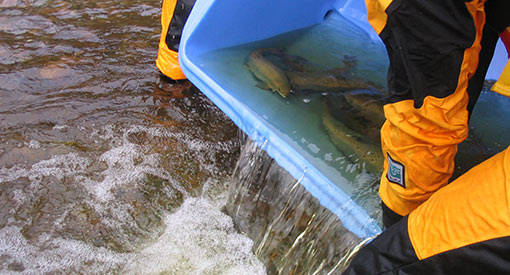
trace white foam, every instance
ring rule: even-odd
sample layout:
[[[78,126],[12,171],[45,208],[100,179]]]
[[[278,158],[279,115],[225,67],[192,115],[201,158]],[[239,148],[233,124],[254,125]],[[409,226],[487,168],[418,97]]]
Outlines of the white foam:
[[[201,198],[188,198],[176,212],[165,217],[166,230],[153,244],[140,251],[137,258],[127,266],[125,272],[131,274],[155,274],[165,272],[173,274],[266,274],[265,268],[251,251],[252,241],[245,236],[236,232],[231,218],[222,212],[208,200]]]
[[[371,174],[367,172],[365,168],[363,167],[362,173],[361,171],[355,178],[355,182],[359,184],[360,185],[366,184],[373,180],[374,180],[374,175]]]
[[[313,153],[318,154],[320,152],[320,148],[316,145],[311,143],[307,145],[309,146],[308,147]]]
[[[105,273],[125,264],[127,260],[127,255],[113,252],[106,249],[92,246],[79,241],[71,240],[66,240],[58,238],[42,237],[44,244],[35,245],[27,241],[20,232],[20,228],[11,226],[0,229],[0,255],[6,255],[10,257],[6,266],[10,263],[17,262],[22,264],[24,268],[23,274],[49,274],[58,272],[69,273],[71,271],[65,272],[66,269],[73,270],[77,267],[81,266],[80,272],[90,274]],[[9,273],[4,268],[2,274]]]
[[[215,179],[208,179],[202,189],[202,198],[190,198],[183,186],[172,179],[166,167],[162,168],[160,162],[160,155],[156,153],[147,154],[149,147],[131,143],[128,135],[133,132],[143,132],[152,137],[175,137],[190,147],[193,152],[200,151],[197,155],[202,169],[216,167],[207,160],[212,159],[215,149],[225,149],[232,144],[192,140],[188,135],[170,133],[164,129],[132,126],[128,129],[117,129],[113,125],[95,131],[93,139],[111,144],[109,149],[98,157],[81,153],[72,153],[54,156],[47,160],[42,160],[29,167],[20,165],[9,168],[0,167],[0,183],[12,181],[24,177],[28,178],[30,184],[22,189],[13,190],[13,199],[18,205],[14,208],[23,207],[24,202],[33,200],[35,196],[39,196],[36,191],[47,181],[42,178],[49,176],[74,183],[73,188],[83,186],[85,193],[84,200],[61,205],[66,208],[61,215],[54,220],[54,230],[58,231],[64,228],[65,216],[78,204],[85,204],[97,213],[106,227],[116,232],[128,249],[135,249],[139,242],[132,243],[128,240],[133,231],[140,231],[130,212],[132,205],[116,200],[112,190],[117,187],[135,188],[137,184],[144,184],[144,179],[147,174],[152,174],[167,181],[185,196],[184,204],[174,213],[163,213],[164,223],[167,229],[158,237],[154,237],[155,241],[139,251],[131,253],[119,253],[106,248],[99,248],[77,240],[67,240],[50,235],[40,236],[35,240],[29,241],[20,233],[23,224],[13,220],[0,230],[0,256],[5,255],[9,257],[2,265],[0,261],[0,273],[8,273],[8,263],[21,263],[24,268],[23,274],[57,273],[79,272],[88,274],[107,273],[124,269],[123,273],[134,274],[148,274],[166,271],[173,274],[265,274],[265,268],[251,252],[252,241],[245,236],[236,232],[230,217],[221,212],[226,200],[225,183]],[[154,234],[161,233],[161,228],[154,228]],[[146,232],[140,235],[147,236]]]
[[[28,142],[28,146],[30,149],[34,149],[36,150],[40,148],[41,146],[41,144],[36,140],[30,140],[29,144]]]
[[[66,176],[71,176],[81,172],[85,170],[88,165],[90,165],[91,161],[89,158],[82,157],[73,152],[68,154],[62,155],[57,155],[47,160],[43,160],[33,165],[30,170],[30,174],[29,179],[33,180],[41,176],[54,176],[60,180]]]
[[[73,175],[80,171],[84,171],[86,167],[90,164],[91,160],[80,156],[76,153],[73,152],[65,155],[56,155],[47,160],[40,161],[28,169],[21,166],[14,166],[8,169],[3,166],[0,170],[0,182],[12,181],[22,177],[27,177],[32,181],[36,181],[43,176],[54,176],[59,179],[62,179],[63,177]]]
[[[67,125],[55,125],[53,128],[53,130],[58,130],[64,132],[68,130],[69,128],[69,126]]]
[[[184,194],[188,193],[181,185],[176,183],[166,170],[162,169],[159,165],[160,161],[160,155],[155,153],[151,154],[146,154],[147,149],[143,146],[131,143],[129,140],[129,134],[139,132],[143,132],[148,134],[152,137],[165,137],[170,135],[168,132],[162,129],[146,127],[135,125],[125,130],[120,135],[115,133],[116,130],[111,126],[105,127],[100,131],[96,131],[93,135],[98,138],[111,141],[112,148],[101,155],[98,160],[105,163],[108,167],[102,174],[104,179],[101,182],[91,181],[84,183],[85,187],[101,202],[106,202],[113,199],[112,189],[119,186],[132,184],[138,182],[142,182],[147,174],[155,175],[170,182],[174,188]]]
[[[154,156],[143,156],[139,146],[129,143],[115,147],[104,153],[99,157],[99,161],[105,162],[108,166],[107,170],[103,171],[104,179],[100,182],[89,181],[85,185],[88,190],[95,195],[97,199],[104,202],[113,199],[113,195],[110,193],[112,188],[120,185],[132,183],[134,181],[139,181],[143,179],[145,175],[146,167],[155,167],[157,164],[157,158]],[[138,164],[135,164],[135,161],[142,161]],[[139,160],[136,158],[142,158]]]
[[[333,160],[332,153],[327,153],[325,154],[324,155],[324,159],[327,161],[331,161]]]

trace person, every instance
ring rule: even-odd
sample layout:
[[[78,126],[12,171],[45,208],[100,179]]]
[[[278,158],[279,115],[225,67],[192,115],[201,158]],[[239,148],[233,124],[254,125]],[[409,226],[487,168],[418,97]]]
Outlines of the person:
[[[473,168],[449,184],[454,168],[454,157],[457,151],[457,145],[467,137],[469,117],[480,93],[499,35],[504,39],[510,34],[510,0],[366,0],[368,20],[385,44],[390,62],[388,73],[389,103],[384,106],[386,120],[381,129],[381,145],[385,160],[379,192],[382,202],[385,231],[360,250],[343,274],[510,274],[510,147]],[[507,64],[503,73],[492,89],[510,97],[510,63]]]
[[[180,67],[178,59],[178,53],[179,45],[183,28],[186,21],[196,0],[163,0],[162,6],[161,25],[161,36],[159,44],[158,55],[156,61],[156,65],[165,81],[172,83],[187,79]]]

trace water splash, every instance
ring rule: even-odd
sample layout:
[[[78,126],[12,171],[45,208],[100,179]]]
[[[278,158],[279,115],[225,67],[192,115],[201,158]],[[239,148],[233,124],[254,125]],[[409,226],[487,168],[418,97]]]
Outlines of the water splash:
[[[237,165],[232,177],[226,210],[232,217],[237,228],[254,240],[254,251],[257,256],[266,266],[269,274],[336,274],[345,268],[355,252],[368,241],[362,240],[344,228],[338,217],[325,208],[321,206],[317,199],[307,192],[302,185],[282,168],[252,141],[248,140],[243,146]]]
[[[215,155],[222,152],[229,152],[237,146],[228,143],[212,142],[189,138],[185,132],[174,132],[164,128],[135,125],[126,127],[118,124],[95,128],[89,135],[102,150],[82,152],[73,151],[30,163],[21,163],[8,167],[0,167],[0,271],[7,272],[21,271],[27,274],[56,273],[78,273],[90,274],[120,272],[127,274],[151,274],[155,273],[188,274],[265,274],[264,266],[259,262],[251,251],[252,241],[235,230],[231,219],[221,211],[226,201],[225,171],[212,160]],[[23,146],[26,152],[52,151],[53,143],[39,142],[38,146]],[[183,154],[195,156],[191,159],[182,158]],[[33,140],[26,144],[36,144]]]
[[[165,217],[166,230],[156,242],[141,250],[134,261],[128,265],[123,272],[131,274],[225,274],[251,274],[256,275],[265,274],[265,269],[251,251],[252,241],[235,230],[231,218],[220,211],[221,204],[214,205],[211,201],[201,198],[191,198],[186,200],[176,212]]]

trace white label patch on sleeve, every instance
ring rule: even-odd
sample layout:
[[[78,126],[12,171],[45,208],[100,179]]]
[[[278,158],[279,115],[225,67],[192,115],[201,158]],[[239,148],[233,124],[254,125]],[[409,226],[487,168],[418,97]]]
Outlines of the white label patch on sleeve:
[[[388,164],[389,166],[387,174],[387,179],[391,182],[399,185],[405,188],[405,178],[404,180],[405,173],[405,169],[404,165],[392,159],[390,155],[388,154],[387,153],[388,159]]]

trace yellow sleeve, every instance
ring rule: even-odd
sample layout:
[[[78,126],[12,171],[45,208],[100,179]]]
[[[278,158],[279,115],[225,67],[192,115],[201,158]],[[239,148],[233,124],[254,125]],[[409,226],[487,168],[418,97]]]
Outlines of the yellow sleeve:
[[[506,65],[504,69],[497,82],[493,85],[491,89],[496,92],[505,96],[510,97],[510,60],[509,60]]]

